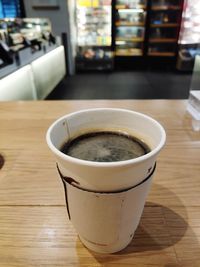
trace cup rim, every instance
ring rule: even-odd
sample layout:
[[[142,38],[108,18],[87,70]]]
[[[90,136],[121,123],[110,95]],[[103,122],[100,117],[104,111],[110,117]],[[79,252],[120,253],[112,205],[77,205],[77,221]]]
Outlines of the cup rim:
[[[84,109],[70,113],[66,114],[63,116],[54,121],[49,127],[46,134],[46,141],[49,147],[54,154],[63,159],[75,164],[88,166],[95,167],[113,167],[120,166],[118,167],[130,165],[134,163],[139,163],[155,155],[161,150],[164,145],[166,141],[166,133],[162,125],[157,121],[151,117],[140,112],[133,111],[128,109],[118,108],[93,108],[89,109]],[[135,114],[149,120],[156,125],[159,129],[161,133],[161,139],[158,145],[152,150],[146,154],[139,157],[127,160],[122,161],[108,162],[101,162],[85,160],[80,159],[67,155],[62,152],[57,148],[55,146],[52,142],[50,136],[51,132],[56,125],[65,118],[66,118],[73,115],[77,115],[81,113],[88,112],[92,111],[120,111],[128,113]]]

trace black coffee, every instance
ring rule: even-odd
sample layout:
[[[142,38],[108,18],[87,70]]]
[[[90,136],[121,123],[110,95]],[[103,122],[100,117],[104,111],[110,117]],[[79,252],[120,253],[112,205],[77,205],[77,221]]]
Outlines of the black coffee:
[[[104,131],[102,132],[97,132],[89,133],[81,135],[74,139],[70,140],[63,145],[60,150],[65,154],[79,159],[98,162],[109,162],[122,161],[132,159],[141,156],[151,151],[147,144],[146,144],[137,138],[126,134],[115,132]]]

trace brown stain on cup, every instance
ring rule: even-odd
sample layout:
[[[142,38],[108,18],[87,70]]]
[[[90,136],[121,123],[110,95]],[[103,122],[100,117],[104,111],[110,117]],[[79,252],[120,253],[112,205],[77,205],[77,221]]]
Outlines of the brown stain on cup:
[[[0,168],[1,170],[5,162],[4,158],[0,153]]]

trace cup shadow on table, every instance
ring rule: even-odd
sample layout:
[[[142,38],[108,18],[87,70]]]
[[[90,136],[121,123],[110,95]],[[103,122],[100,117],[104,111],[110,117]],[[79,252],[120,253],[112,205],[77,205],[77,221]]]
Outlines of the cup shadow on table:
[[[176,208],[171,207],[171,208],[165,206],[157,203],[147,201],[144,208],[143,214],[138,227],[135,232],[135,234],[130,244],[123,250],[115,254],[119,255],[132,253],[137,252],[142,252],[150,250],[162,250],[168,247],[175,245],[178,241],[182,239],[189,226],[187,222],[187,212],[185,207],[179,198],[171,191],[167,188],[158,184],[154,184],[154,192],[161,192],[162,195],[167,196],[168,199],[173,199],[173,202]],[[177,206],[181,211],[181,215],[176,212]],[[160,201],[162,203],[162,197]],[[176,228],[176,235],[175,233]]]
[[[126,248],[119,252],[112,254],[99,254],[89,250],[91,255],[97,262],[102,263],[106,263],[114,260],[120,257],[126,256],[127,257],[134,257],[134,254],[138,254],[147,251],[160,251],[172,246],[182,239],[185,234],[186,230],[190,227],[187,222],[187,212],[185,207],[179,198],[171,191],[165,187],[155,184],[154,183],[154,188],[157,192],[161,192],[166,195],[170,199],[172,198],[175,205],[181,211],[181,215],[166,206],[151,202],[146,202],[142,217],[140,223],[130,244]],[[196,240],[196,237],[190,228],[190,236],[194,240]],[[79,257],[80,262],[82,257]]]
[[[3,155],[0,154],[0,168],[1,170],[5,162]]]

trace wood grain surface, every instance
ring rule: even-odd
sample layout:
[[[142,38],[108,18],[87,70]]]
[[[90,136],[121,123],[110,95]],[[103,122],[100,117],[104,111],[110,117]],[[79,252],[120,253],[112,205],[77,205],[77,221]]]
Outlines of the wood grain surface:
[[[174,267],[185,266],[200,266],[200,133],[192,131],[191,119],[186,110],[186,101],[178,100],[85,100],[81,101],[72,101],[0,102],[0,154],[4,156],[6,162],[0,171],[0,267],[57,266],[113,267],[152,266]],[[108,255],[95,253],[85,248],[79,240],[71,222],[68,220],[62,184],[56,171],[54,158],[46,145],[45,136],[47,129],[54,120],[65,114],[82,109],[96,107],[112,107],[125,108],[141,112],[151,116],[163,125],[167,134],[167,144],[159,156],[156,173],[153,180],[152,188],[147,200],[140,224],[130,245],[119,253]]]

